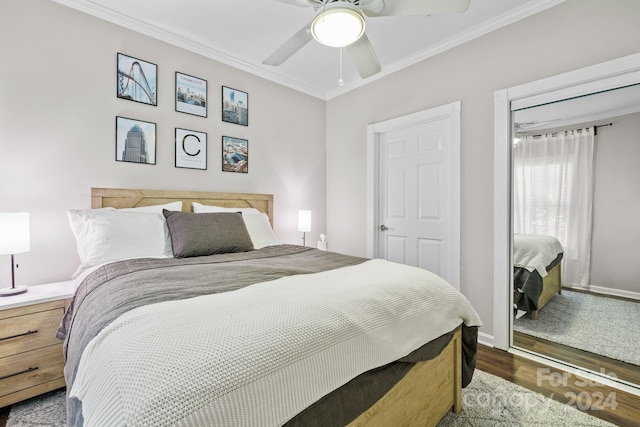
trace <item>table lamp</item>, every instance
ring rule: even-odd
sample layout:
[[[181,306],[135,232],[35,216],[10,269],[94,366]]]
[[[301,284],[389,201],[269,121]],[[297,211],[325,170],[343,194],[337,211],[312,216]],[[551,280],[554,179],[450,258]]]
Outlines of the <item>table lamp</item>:
[[[311,231],[311,216],[312,210],[299,210],[298,217],[298,231],[302,232],[303,234],[302,238],[303,246],[305,246],[305,233]]]
[[[30,238],[29,213],[21,212],[16,213],[0,213],[0,255],[11,255],[11,287],[0,289],[0,296],[10,296],[20,294],[27,291],[27,286],[15,287],[15,269],[14,254],[23,253],[30,251]]]

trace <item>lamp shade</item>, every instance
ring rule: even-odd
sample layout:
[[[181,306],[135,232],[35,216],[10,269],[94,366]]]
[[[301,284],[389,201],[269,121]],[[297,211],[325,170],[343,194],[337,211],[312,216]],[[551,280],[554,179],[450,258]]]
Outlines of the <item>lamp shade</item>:
[[[365,28],[365,21],[359,9],[349,3],[341,2],[338,2],[327,5],[314,19],[311,26],[311,33],[315,40],[324,45],[332,47],[342,47],[347,46],[355,42],[363,35]]]
[[[22,212],[16,213],[0,213],[0,254],[7,255],[28,252],[30,249],[30,236],[29,213]]]
[[[312,211],[310,210],[299,210],[298,217],[298,231],[303,232],[307,232],[311,231],[311,217]]]

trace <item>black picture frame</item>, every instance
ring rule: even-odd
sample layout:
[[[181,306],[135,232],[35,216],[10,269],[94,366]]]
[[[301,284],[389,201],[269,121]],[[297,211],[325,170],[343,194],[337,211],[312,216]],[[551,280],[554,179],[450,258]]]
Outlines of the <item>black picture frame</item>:
[[[175,128],[175,168],[181,168],[207,170],[207,133],[180,128]]]
[[[247,92],[242,91],[232,88],[226,86],[222,86],[222,121],[239,125],[248,126],[248,115],[249,111],[248,94]]]
[[[116,79],[117,97],[123,99],[150,105],[157,106],[157,65],[122,53],[117,53],[117,72]]]
[[[135,119],[120,116],[116,116],[116,161],[125,162],[156,165],[156,150],[157,130],[156,123]]]
[[[175,111],[207,118],[207,81],[203,79],[180,72],[176,72],[175,89],[176,89],[175,96]]]
[[[248,167],[249,157],[248,152],[249,148],[247,139],[226,136],[222,136],[222,172],[248,173]]]

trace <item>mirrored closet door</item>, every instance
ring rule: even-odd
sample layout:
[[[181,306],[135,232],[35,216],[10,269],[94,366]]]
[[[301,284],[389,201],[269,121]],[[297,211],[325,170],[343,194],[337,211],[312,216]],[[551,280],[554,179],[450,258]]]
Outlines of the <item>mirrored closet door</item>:
[[[512,346],[520,349],[574,365],[632,384],[640,384],[640,352],[637,347],[637,332],[640,326],[640,83],[512,110],[511,115],[511,214],[513,286]]]
[[[604,352],[638,341],[626,332],[639,329],[639,292],[637,281],[640,234],[637,230],[639,189],[637,173],[640,111],[640,52],[608,61],[496,91],[494,95],[494,288],[493,345],[497,348],[534,358],[582,377],[599,381],[640,396],[637,360],[628,358],[638,354],[637,348],[620,352]],[[516,240],[531,247],[528,260],[516,259]],[[551,249],[546,258],[536,257],[540,239]],[[614,327],[614,319],[621,313],[623,327]],[[543,321],[552,325],[542,337]],[[530,264],[518,273],[518,264]],[[575,221],[576,203],[580,208]],[[586,326],[580,333],[574,330]]]

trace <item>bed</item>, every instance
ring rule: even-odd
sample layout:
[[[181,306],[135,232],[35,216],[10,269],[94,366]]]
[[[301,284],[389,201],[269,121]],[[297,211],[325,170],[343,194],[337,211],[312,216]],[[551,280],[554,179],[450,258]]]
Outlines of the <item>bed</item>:
[[[561,293],[561,261],[563,257],[564,250],[559,240],[552,236],[527,234],[515,234],[513,243],[514,281],[514,307],[522,312],[531,313],[532,320],[537,320],[539,311],[556,295]]]
[[[381,260],[371,260],[278,242],[270,226],[273,222],[273,196],[260,194],[93,188],[91,210],[70,211],[70,222],[77,240],[81,264],[75,276],[79,286],[57,334],[64,344],[69,425],[172,425],[191,426],[234,425],[339,426],[435,425],[449,411],[461,411],[461,388],[470,382],[475,368],[479,318],[466,299],[441,278],[425,270]],[[135,249],[159,233],[163,233],[151,248]],[[124,249],[103,235],[114,235],[128,242]],[[152,225],[164,218],[165,229]],[[246,250],[246,234],[251,248]]]

